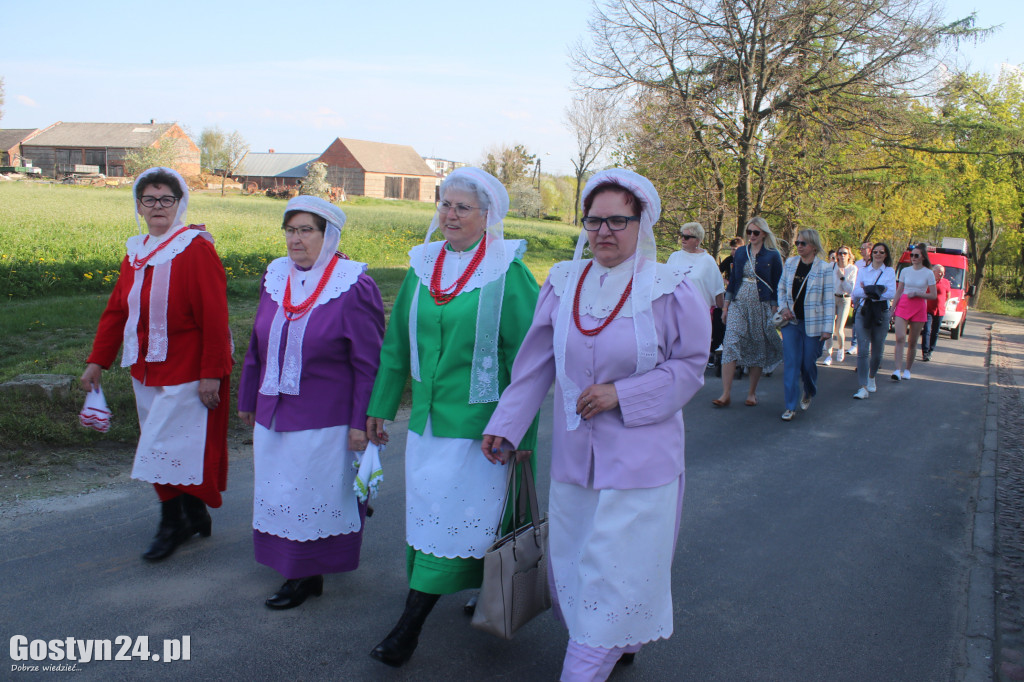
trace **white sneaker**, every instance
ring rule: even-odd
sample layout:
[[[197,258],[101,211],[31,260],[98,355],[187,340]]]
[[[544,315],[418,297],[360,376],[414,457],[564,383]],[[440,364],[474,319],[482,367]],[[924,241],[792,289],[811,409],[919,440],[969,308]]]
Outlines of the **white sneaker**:
[[[782,414],[780,418],[784,421],[791,421],[795,415],[795,411],[786,409]]]
[[[837,361],[840,362],[840,363],[844,361],[845,357],[845,350],[841,349],[840,349],[837,354]]]
[[[848,352],[851,356],[857,356],[858,352],[857,347],[853,345]]]
[[[862,400],[869,398],[869,392],[867,388],[861,387],[853,396],[853,398]]]
[[[876,382],[875,378],[868,378],[867,391],[870,393],[874,393],[877,389]]]
[[[892,372],[891,377],[892,380],[897,382],[901,380],[901,372],[900,370],[896,370]]]
[[[902,381],[906,381],[911,379],[911,373],[910,371],[906,369],[902,371]]]
[[[828,366],[832,365],[833,361],[832,356],[831,354],[827,354],[823,361],[823,365]]]
[[[805,411],[808,410],[812,402],[812,397],[805,394],[802,397],[799,405],[801,409]]]

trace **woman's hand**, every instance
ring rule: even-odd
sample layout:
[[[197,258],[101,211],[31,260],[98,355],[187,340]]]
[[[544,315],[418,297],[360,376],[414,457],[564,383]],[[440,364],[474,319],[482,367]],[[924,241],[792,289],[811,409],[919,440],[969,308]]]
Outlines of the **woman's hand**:
[[[389,439],[389,436],[384,427],[384,419],[367,416],[366,434],[370,442],[378,446],[386,445]]]
[[[239,410],[238,414],[239,419],[245,424],[250,427],[254,427],[256,422],[255,421],[255,412],[240,411]]]
[[[493,464],[504,464],[506,461],[506,452],[513,452],[512,445],[502,437],[488,434],[483,434],[481,449],[486,458]]]
[[[820,337],[820,340],[824,341],[828,341],[832,336],[833,335],[829,332],[823,332]]]
[[[728,306],[726,306],[722,308],[721,320],[724,326],[726,324],[728,315]]]
[[[577,401],[576,411],[583,419],[588,420],[599,413],[613,409],[619,404],[614,384],[601,384],[590,386],[583,391]]]
[[[347,446],[349,451],[360,452],[366,450],[369,443],[366,431],[361,430],[350,427],[348,431],[348,441]]]
[[[87,393],[101,388],[101,375],[102,369],[100,365],[96,363],[88,363],[86,368],[80,378],[81,389]]]
[[[199,397],[202,402],[208,409],[212,410],[217,408],[220,402],[219,391],[221,380],[219,379],[204,378],[199,380]]]
[[[794,313],[789,309],[787,308],[782,310],[782,315],[784,320],[791,321],[796,319]]]

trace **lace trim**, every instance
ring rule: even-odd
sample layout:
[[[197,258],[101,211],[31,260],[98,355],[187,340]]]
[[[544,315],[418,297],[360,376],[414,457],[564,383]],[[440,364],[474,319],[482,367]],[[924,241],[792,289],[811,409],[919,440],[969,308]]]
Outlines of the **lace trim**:
[[[154,266],[169,262],[187,248],[195,237],[199,236],[214,244],[214,237],[204,229],[190,229],[183,232],[159,252],[148,262],[146,266]],[[142,258],[152,252],[155,247],[162,242],[158,239],[150,238],[146,243],[147,234],[141,234],[130,237],[126,243],[127,254],[130,261],[137,257]]]
[[[625,262],[614,268],[606,268],[595,262],[588,277],[584,282],[580,300],[580,313],[588,315],[596,319],[605,319],[616,306],[623,291],[633,273],[633,264],[631,260]],[[652,301],[674,291],[685,277],[684,269],[673,265],[657,263],[655,269],[653,287],[651,295]],[[556,264],[550,269],[549,280],[555,293],[560,299],[573,272],[574,262],[564,261]],[[633,297],[637,294],[634,286],[634,291],[617,316],[629,318],[633,316]],[[600,286],[600,276],[607,274],[604,285]],[[581,271],[588,261],[584,260],[580,263]]]
[[[338,297],[350,289],[360,275],[365,273],[368,267],[366,263],[341,259],[337,264],[327,284],[315,303],[314,307],[324,304]],[[273,300],[280,305],[283,300],[286,283],[292,267],[292,259],[286,256],[273,260],[267,268],[264,287]]]
[[[500,278],[504,275],[513,260],[521,257],[526,251],[526,241],[521,239],[513,240],[504,239],[500,241],[504,249],[496,258],[486,257],[463,288],[462,293],[472,291]],[[434,265],[445,241],[436,241],[425,245],[421,244],[414,247],[409,251],[410,263],[421,283],[429,288]],[[442,274],[442,286],[446,287],[453,283],[464,271],[476,249],[464,252],[449,252],[446,257]]]

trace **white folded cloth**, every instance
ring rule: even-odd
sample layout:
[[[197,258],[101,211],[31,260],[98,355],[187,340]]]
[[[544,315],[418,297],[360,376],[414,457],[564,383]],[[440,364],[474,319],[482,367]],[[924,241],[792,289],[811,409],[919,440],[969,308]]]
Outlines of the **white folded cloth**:
[[[79,415],[79,421],[85,427],[93,429],[100,432],[106,432],[109,430],[111,414],[109,410],[101,388],[96,389],[87,394],[83,408]]]
[[[383,450],[383,446],[378,447],[371,442],[363,453],[356,453],[356,459],[354,465],[358,471],[353,487],[359,502],[365,502],[369,499],[377,496],[379,486],[384,477],[380,457],[380,451]]]

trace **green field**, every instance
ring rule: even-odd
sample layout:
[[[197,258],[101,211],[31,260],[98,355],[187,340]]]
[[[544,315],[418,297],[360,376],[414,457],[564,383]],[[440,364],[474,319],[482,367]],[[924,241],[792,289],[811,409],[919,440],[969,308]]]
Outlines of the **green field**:
[[[25,182],[0,183],[0,355],[0,382],[22,373],[80,374],[90,348],[94,328],[118,273],[126,239],[137,232],[130,190],[68,186]],[[286,253],[280,226],[285,202],[260,196],[225,196],[217,194],[193,194],[187,221],[205,223],[213,236],[227,272],[232,329],[236,345],[236,362],[242,361],[258,296],[259,279],[267,262]],[[0,395],[0,450],[14,451],[39,445],[80,445],[106,440],[133,441],[137,436],[137,422],[128,372],[118,368],[104,373],[105,392],[115,417],[110,433],[101,435],[82,428],[76,423],[83,396],[76,391],[70,399],[53,403]],[[433,205],[361,198],[341,205],[348,218],[339,247],[353,259],[369,263],[370,272],[381,288],[388,311],[406,269],[409,248],[421,242],[433,214]],[[510,219],[505,222],[507,237],[527,239],[529,248],[524,261],[540,282],[554,262],[571,257],[577,230],[559,223]]]

